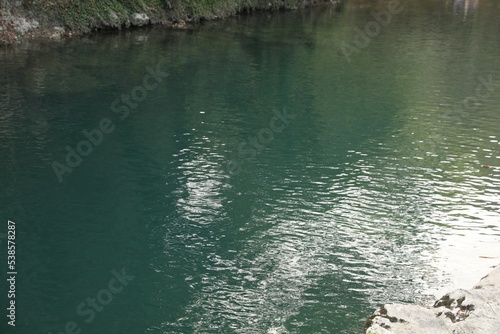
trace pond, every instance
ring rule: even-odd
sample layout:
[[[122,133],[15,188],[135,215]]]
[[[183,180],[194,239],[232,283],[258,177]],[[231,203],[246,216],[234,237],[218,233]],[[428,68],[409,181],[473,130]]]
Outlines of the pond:
[[[452,286],[468,288],[500,262],[500,56],[500,5],[495,1],[417,1],[394,3],[350,0],[340,10],[328,5],[298,11],[254,14],[213,22],[180,31],[151,28],[98,34],[54,43],[33,43],[13,49],[3,49],[0,55],[0,193],[2,233],[6,233],[8,219],[16,225],[16,333],[25,333],[223,333],[361,333],[365,319],[383,302],[425,303]]]

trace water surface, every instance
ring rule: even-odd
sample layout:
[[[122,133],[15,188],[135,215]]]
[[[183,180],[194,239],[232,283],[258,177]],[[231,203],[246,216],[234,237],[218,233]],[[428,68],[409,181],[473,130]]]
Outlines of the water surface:
[[[17,222],[17,324],[14,331],[1,321],[7,333],[60,333],[71,320],[85,333],[361,333],[364,319],[382,302],[426,303],[439,291],[454,286],[469,287],[500,261],[500,168],[482,169],[483,164],[499,166],[500,85],[500,6],[494,1],[468,2],[402,1],[402,10],[363,48],[347,60],[341,47],[355,42],[357,31],[373,20],[371,11],[385,10],[385,2],[348,1],[341,12],[327,6],[296,12],[259,14],[206,24],[184,32],[149,29],[92,36],[1,51],[0,60],[0,185],[1,220]],[[104,118],[112,120],[114,128],[60,183],[51,165],[55,161],[65,164],[66,146],[74,148],[85,138],[81,131],[95,129]],[[115,270],[123,270],[134,278],[90,320],[76,312],[78,306],[106,290]],[[113,101],[133,92],[141,99],[125,119],[111,109]],[[160,71],[170,74],[141,98],[144,77],[160,63]],[[286,122],[275,120],[276,113],[289,113]]]

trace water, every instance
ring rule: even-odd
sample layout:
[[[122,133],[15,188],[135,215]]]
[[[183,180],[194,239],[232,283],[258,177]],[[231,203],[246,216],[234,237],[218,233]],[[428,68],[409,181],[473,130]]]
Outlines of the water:
[[[364,28],[373,18],[369,11],[386,9],[386,4],[349,1],[341,12],[325,7],[286,13],[265,13],[206,24],[191,30],[174,32],[155,29],[99,35],[2,51],[0,86],[0,193],[2,232],[5,236],[8,218],[16,223],[16,329],[8,327],[3,314],[2,333],[58,333],[65,332],[102,333],[361,333],[364,320],[381,302],[427,302],[442,290],[456,286],[469,287],[499,262],[500,168],[482,168],[483,163],[499,167],[500,81],[500,6],[494,1],[462,2],[406,1],[385,27],[347,61],[341,48],[357,37],[353,27]],[[74,149],[86,138],[82,131],[95,129],[107,117],[112,123],[102,128],[110,130],[83,160],[59,181],[51,163],[65,164],[66,145]],[[120,101],[111,109],[114,100],[132,92],[140,102],[127,107]],[[2,284],[2,310],[7,307],[6,289]],[[80,148],[85,154],[90,149],[82,143]],[[155,71],[157,80],[145,76]],[[471,107],[453,108],[462,102]]]

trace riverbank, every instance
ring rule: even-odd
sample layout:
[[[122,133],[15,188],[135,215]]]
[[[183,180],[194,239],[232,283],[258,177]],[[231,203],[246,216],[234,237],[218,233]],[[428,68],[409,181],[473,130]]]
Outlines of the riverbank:
[[[329,2],[333,2],[337,6],[341,6],[341,1],[319,0],[242,0],[238,1],[222,0],[200,0],[196,1],[176,0],[156,0],[145,2],[141,0],[120,1],[116,0],[98,0],[91,2],[80,2],[28,0],[21,1],[5,0],[0,2],[0,45],[14,44],[26,39],[42,38],[57,39],[69,36],[85,34],[98,30],[111,29],[122,29],[152,25],[161,25],[176,29],[186,29],[189,25],[208,20],[215,20],[239,14],[245,14],[257,11],[288,10],[302,8]]]
[[[433,306],[428,308],[416,305],[390,304],[384,305],[378,309],[367,319],[364,330],[364,334],[388,334],[393,333],[404,334],[416,333],[443,334],[447,333],[482,334],[496,333],[500,327],[500,283],[500,267],[498,267],[482,279],[470,290],[458,289],[448,293],[435,302]]]

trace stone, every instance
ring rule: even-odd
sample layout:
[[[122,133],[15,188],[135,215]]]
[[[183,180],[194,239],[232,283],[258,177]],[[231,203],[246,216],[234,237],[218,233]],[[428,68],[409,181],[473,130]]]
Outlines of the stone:
[[[144,13],[134,13],[130,15],[130,23],[134,26],[142,26],[146,25],[150,23],[150,18]]]
[[[52,32],[48,37],[53,40],[60,40],[64,33],[65,33],[65,29],[62,27],[58,26],[54,26],[53,28],[52,26]]]
[[[110,9],[109,12],[109,16],[112,21],[118,21],[119,19],[119,18],[116,12]]]
[[[389,334],[393,333],[404,334],[424,333],[429,334],[450,334],[454,333],[467,334],[486,334],[497,333],[500,328],[500,266],[484,278],[470,290],[458,289],[446,294],[434,303],[433,307],[425,307],[416,305],[394,304],[388,304],[380,307],[366,321],[364,333],[369,334]]]
[[[175,23],[173,23],[172,28],[177,29],[186,29],[187,27],[186,22],[182,20],[179,21]]]
[[[23,35],[27,33],[27,32],[31,30],[36,29],[39,27],[39,22],[35,20],[27,20],[27,19],[23,17],[18,17],[20,18],[14,18],[12,22],[15,30],[20,34]]]

